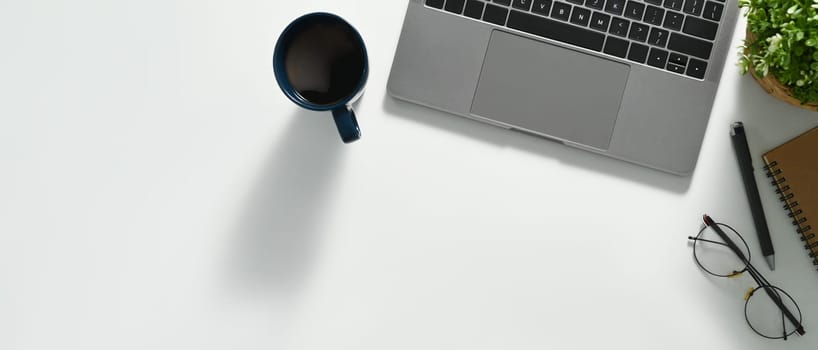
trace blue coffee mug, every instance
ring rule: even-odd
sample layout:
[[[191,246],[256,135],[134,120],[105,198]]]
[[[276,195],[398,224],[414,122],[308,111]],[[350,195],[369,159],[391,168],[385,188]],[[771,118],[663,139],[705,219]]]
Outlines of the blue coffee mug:
[[[345,144],[358,140],[361,134],[355,114],[351,106],[362,94],[369,72],[367,51],[363,40],[358,31],[342,18],[336,15],[327,13],[311,13],[294,20],[283,32],[278,39],[273,56],[273,68],[277,83],[286,96],[296,104],[307,109],[317,111],[331,111],[341,138]]]

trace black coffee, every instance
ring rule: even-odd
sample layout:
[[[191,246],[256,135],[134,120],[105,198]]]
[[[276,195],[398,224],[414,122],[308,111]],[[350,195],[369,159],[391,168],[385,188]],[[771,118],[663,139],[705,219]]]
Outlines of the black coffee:
[[[345,23],[335,19],[325,19],[318,23],[314,21],[309,21],[293,29],[293,37],[285,51],[285,66],[288,79],[296,91],[304,98],[310,102],[318,105],[330,105],[335,104],[348,97],[355,91],[362,79],[365,67],[365,53],[354,30]]]

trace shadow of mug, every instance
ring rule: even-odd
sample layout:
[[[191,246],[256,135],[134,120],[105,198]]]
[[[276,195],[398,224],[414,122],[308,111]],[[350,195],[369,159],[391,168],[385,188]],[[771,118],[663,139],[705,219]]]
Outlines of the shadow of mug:
[[[333,178],[338,171],[345,151],[338,147],[331,136],[334,132],[318,114],[301,110],[292,116],[289,126],[262,167],[255,184],[251,189],[238,222],[231,233],[236,239],[229,258],[229,278],[244,288],[284,294],[297,291],[304,280],[309,274],[322,233],[326,228],[328,198],[331,194]]]
[[[294,20],[283,32],[277,42],[273,56],[273,67],[277,83],[286,96],[300,107],[316,111],[331,111],[338,131],[344,143],[349,143],[360,139],[361,133],[356,116],[351,106],[362,94],[368,78],[368,57],[364,41],[357,30],[339,16],[327,13],[311,13]]]

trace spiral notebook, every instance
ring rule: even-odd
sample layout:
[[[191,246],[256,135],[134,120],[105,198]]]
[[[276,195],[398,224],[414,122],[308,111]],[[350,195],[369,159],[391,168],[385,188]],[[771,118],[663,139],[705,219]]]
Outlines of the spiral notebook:
[[[763,157],[769,177],[773,178],[772,185],[777,187],[776,191],[793,221],[814,265],[818,266],[818,212],[818,127],[805,133],[764,154]]]

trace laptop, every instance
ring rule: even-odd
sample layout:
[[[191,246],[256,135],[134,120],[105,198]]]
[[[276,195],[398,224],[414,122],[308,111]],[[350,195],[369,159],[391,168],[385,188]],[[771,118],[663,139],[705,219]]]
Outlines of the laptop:
[[[504,128],[532,134],[582,149],[679,175],[691,174],[695,167],[738,15],[735,0],[410,0],[388,83],[390,96]]]

